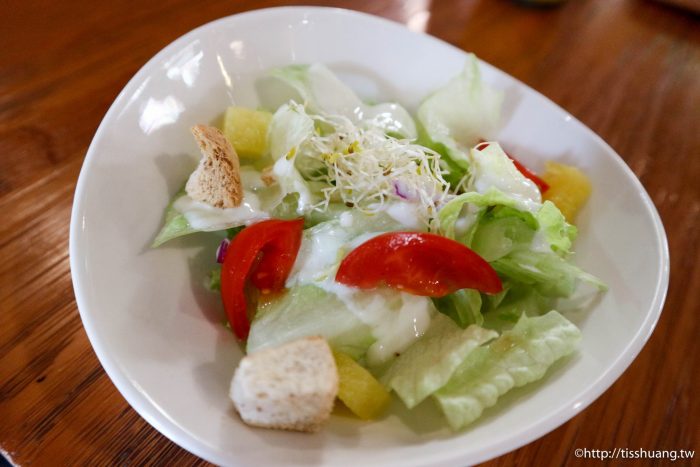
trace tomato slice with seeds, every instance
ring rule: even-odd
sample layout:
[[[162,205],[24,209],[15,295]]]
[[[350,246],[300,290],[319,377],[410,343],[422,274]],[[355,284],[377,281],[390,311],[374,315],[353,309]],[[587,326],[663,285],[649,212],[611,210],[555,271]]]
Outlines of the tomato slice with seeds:
[[[502,284],[495,270],[481,257],[463,244],[442,236],[428,233],[408,232],[390,232],[374,237],[350,252],[341,263],[336,276],[336,282],[363,289],[371,289],[383,285],[417,295],[435,297],[441,297],[460,289],[469,288],[492,294],[502,291]]]
[[[253,224],[244,229],[234,237],[229,246],[222,266],[221,281],[221,294],[228,320],[236,336],[241,339],[246,339],[250,328],[245,290],[248,279],[256,287],[265,293],[282,290],[295,261],[301,242],[303,227],[303,219],[289,220],[280,220],[272,219]]]

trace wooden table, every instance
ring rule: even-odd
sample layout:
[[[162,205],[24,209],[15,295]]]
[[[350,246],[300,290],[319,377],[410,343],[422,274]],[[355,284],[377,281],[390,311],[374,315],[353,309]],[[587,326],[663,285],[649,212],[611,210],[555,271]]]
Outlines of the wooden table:
[[[180,35],[208,21],[245,10],[283,4],[277,1],[245,1],[97,2],[91,6],[79,1],[8,1],[0,5],[0,323],[0,446],[19,465],[130,464],[194,465],[204,463],[155,431],[120,396],[96,359],[81,324],[72,291],[68,255],[68,226],[74,188],[86,150],[103,115],[126,82],[152,55]],[[491,462],[491,465],[575,463],[574,448],[609,449],[616,447],[656,449],[697,449],[700,420],[697,403],[700,344],[700,248],[700,22],[684,11],[643,0],[574,0],[554,9],[530,9],[506,0],[460,1],[346,1],[328,2],[384,16],[429,33],[477,55],[543,93],[584,122],[613,146],[639,177],[659,209],[669,237],[672,262],[671,285],[663,315],[648,344],[624,375],[599,399],[571,421],[536,442]]]

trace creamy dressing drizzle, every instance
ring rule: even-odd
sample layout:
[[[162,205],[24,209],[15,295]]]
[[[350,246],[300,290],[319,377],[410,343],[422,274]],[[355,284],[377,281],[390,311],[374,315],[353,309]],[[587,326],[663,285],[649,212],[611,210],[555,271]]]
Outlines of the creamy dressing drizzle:
[[[313,234],[304,235],[295,263],[286,284],[288,288],[298,285],[318,282],[327,278],[334,266],[338,263],[340,250],[348,240],[350,236],[341,225],[333,223],[327,223],[313,229]]]
[[[485,193],[489,188],[494,187],[509,196],[517,202],[521,210],[536,212],[541,206],[541,195],[536,185],[530,180],[521,174],[503,151],[498,144],[493,143],[481,150],[471,149],[470,155],[474,168],[474,189],[480,193]]]
[[[395,201],[387,204],[384,210],[391,217],[398,222],[410,229],[420,229],[424,227],[421,222],[418,210],[419,208],[416,203],[412,203],[404,201]]]
[[[270,216],[266,212],[260,209],[260,201],[257,195],[249,191],[244,190],[244,194],[243,201],[240,206],[233,208],[217,208],[210,205],[193,199],[187,195],[182,196],[174,202],[173,207],[182,214],[193,228],[203,231],[214,231],[226,229],[234,225],[247,225],[255,221],[268,218]]]
[[[355,316],[370,327],[376,340],[369,348],[366,357],[369,364],[373,366],[382,364],[402,352],[426,332],[435,310],[430,299],[389,289],[361,290],[345,286],[335,281],[335,274],[341,255],[383,232],[367,232],[353,239],[351,233],[346,228],[354,222],[351,212],[337,223],[323,224],[309,235],[304,236],[295,264],[285,286],[290,287],[306,284],[312,284],[336,295]]]
[[[376,340],[369,348],[366,355],[367,362],[371,366],[378,366],[390,360],[401,353],[417,340],[424,335],[428,328],[435,310],[429,298],[409,294],[389,289],[360,290],[337,283],[332,277],[315,284],[330,293],[334,293],[346,306],[353,314],[372,329],[372,333]]]

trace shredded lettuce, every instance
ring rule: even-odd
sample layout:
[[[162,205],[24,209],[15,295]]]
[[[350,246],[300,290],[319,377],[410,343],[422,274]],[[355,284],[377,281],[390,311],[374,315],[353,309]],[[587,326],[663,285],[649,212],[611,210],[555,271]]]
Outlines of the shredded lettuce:
[[[456,370],[448,383],[434,394],[434,398],[445,415],[451,428],[457,431],[479,418],[485,409],[494,405],[499,397],[514,387],[519,387],[542,378],[553,362],[574,352],[582,335],[577,327],[554,310],[542,316],[531,318],[523,315],[513,329],[505,332],[497,339],[486,346],[478,348],[469,353]]]

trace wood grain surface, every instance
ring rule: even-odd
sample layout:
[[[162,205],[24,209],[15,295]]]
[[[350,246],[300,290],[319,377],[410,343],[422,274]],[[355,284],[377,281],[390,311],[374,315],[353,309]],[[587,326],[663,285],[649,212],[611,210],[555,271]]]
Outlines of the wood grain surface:
[[[0,3],[0,310],[0,446],[18,465],[199,465],[205,463],[160,435],[133,411],[110,382],[91,349],[77,311],[71,283],[68,255],[68,228],[74,188],[85,153],[98,124],[121,88],[151,56],[182,34],[210,20],[251,9],[285,4],[279,1],[221,0],[146,2],[115,0],[107,2],[6,0]],[[347,1],[325,3],[380,15],[425,31],[465,50],[469,50],[549,97],[601,135],[623,158],[641,180],[657,206],[668,233],[672,261],[671,282],[664,313],[651,339],[633,364],[605,394],[575,418],[539,440],[487,464],[492,465],[575,465],[587,463],[574,457],[574,448],[699,449],[700,419],[698,411],[700,335],[700,237],[700,24],[697,16],[657,2],[641,0],[572,0],[552,9],[532,9],[508,0],[457,1],[441,0]]]

